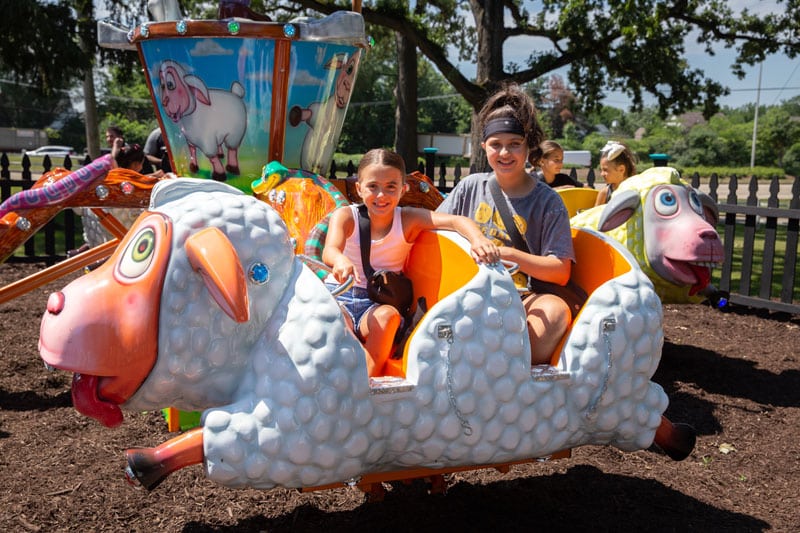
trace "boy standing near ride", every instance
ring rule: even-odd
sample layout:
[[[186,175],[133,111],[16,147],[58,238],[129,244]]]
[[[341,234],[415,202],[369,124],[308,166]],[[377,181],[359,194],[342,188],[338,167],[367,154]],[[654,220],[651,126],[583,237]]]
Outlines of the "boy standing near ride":
[[[365,154],[358,167],[356,190],[366,206],[370,230],[370,249],[369,262],[374,270],[401,271],[414,241],[422,231],[432,229],[445,229],[457,231],[470,242],[472,256],[477,262],[494,263],[499,260],[499,252],[496,245],[484,236],[476,224],[470,219],[413,207],[399,207],[399,201],[407,188],[405,166],[402,158],[397,153],[384,149],[373,149]],[[324,262],[332,268],[332,280],[341,283],[352,275],[355,281],[354,286],[337,297],[345,312],[346,321],[366,347],[368,376],[378,376],[390,355],[395,334],[401,324],[401,314],[393,306],[377,304],[368,298],[365,270],[362,264],[358,206],[343,206],[332,214],[322,256]]]
[[[482,133],[482,143],[492,172],[472,174],[461,180],[436,211],[472,217],[485,233],[498,244],[501,258],[518,264],[520,271],[533,279],[563,285],[568,282],[575,259],[567,210],[557,193],[542,180],[526,171],[526,163],[536,166],[542,154],[540,146],[544,135],[538,123],[533,102],[516,84],[509,84],[491,96],[478,114],[478,123]],[[553,294],[533,291],[523,297],[531,349],[532,364],[546,364],[570,323],[571,312],[566,302]],[[504,218],[513,219],[515,228],[510,231],[504,222]],[[515,247],[515,240],[525,241]],[[512,231],[521,238],[516,240]]]

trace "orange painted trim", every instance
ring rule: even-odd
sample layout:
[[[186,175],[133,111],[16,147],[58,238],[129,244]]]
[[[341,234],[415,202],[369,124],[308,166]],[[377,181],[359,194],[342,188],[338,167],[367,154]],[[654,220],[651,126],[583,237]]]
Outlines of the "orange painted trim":
[[[291,41],[287,39],[276,39],[275,48],[272,87],[273,86],[270,119],[269,161],[282,161],[285,138],[286,120],[290,69]]]
[[[495,469],[502,473],[507,472],[510,466],[540,462],[540,458],[531,458],[511,462],[480,465],[469,465],[436,469],[420,468],[396,471],[370,473],[359,476],[357,485],[361,488],[373,483],[379,483],[395,481],[410,480],[452,473],[488,469]],[[311,487],[304,487],[299,490],[302,492],[308,492],[341,488],[344,482]],[[547,460],[557,460],[571,457],[571,448],[550,454]]]
[[[0,304],[6,302],[56,280],[66,275],[110,256],[114,251],[119,243],[119,239],[113,239],[78,255],[56,264],[43,270],[0,288]]]
[[[153,110],[159,127],[162,133],[162,139],[170,164],[170,169],[176,169],[175,162],[172,156],[173,151],[170,146],[168,136],[165,132],[167,131],[162,120],[162,114],[159,110],[159,100],[156,98],[159,93],[158,85],[153,83],[153,80],[150,75],[150,70],[147,66],[144,55],[142,51],[141,42],[137,43],[137,52],[139,56],[140,65],[144,66],[143,70],[146,79],[145,81],[147,86],[150,90],[148,91],[150,96]]]
[[[180,430],[180,418],[178,409],[169,406],[166,410],[166,415],[167,427],[169,432],[176,432]]]

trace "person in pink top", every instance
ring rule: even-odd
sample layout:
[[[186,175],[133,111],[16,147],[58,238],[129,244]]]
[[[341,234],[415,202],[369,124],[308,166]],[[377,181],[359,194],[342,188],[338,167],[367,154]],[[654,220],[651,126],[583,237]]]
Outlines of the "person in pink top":
[[[397,153],[384,149],[373,149],[365,154],[358,167],[356,189],[366,207],[370,223],[370,264],[375,271],[382,270],[401,271],[415,238],[423,231],[431,229],[445,229],[457,231],[470,242],[472,256],[477,262],[494,263],[500,260],[498,247],[483,234],[470,218],[410,207],[399,207],[400,199],[407,189],[404,160]],[[322,255],[323,261],[332,268],[331,281],[342,282],[352,275],[354,279],[354,286],[337,297],[349,325],[364,344],[367,352],[367,368],[370,376],[379,375],[391,352],[393,341],[402,319],[399,311],[390,305],[379,305],[369,299],[366,288],[365,270],[362,266],[357,206],[343,206],[332,214]]]

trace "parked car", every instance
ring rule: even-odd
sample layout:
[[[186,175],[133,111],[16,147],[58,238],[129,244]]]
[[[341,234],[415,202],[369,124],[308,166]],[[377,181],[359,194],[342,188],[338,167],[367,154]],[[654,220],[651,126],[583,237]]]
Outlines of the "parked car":
[[[23,150],[23,155],[27,155],[30,157],[36,156],[41,157],[48,155],[52,158],[62,158],[68,155],[72,156],[77,155],[73,147],[60,145],[49,145],[37,148],[33,150]]]

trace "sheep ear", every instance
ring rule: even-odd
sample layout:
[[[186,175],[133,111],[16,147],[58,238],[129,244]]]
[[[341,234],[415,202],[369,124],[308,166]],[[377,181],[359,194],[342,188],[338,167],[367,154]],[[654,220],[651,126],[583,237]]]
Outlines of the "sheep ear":
[[[605,232],[615,229],[631,218],[640,204],[640,197],[638,192],[629,190],[620,191],[613,195],[611,200],[605,206],[598,222],[598,231]]]
[[[199,77],[192,75],[188,75],[184,77],[184,81],[194,96],[196,100],[206,105],[211,105],[207,87],[203,81]]]
[[[717,204],[710,195],[696,190],[699,199],[703,209],[704,217],[708,223],[715,226],[719,221],[719,209]]]
[[[200,274],[211,296],[224,312],[234,320],[241,323],[249,320],[249,301],[245,276],[235,249],[227,237],[218,227],[208,227],[194,234],[187,239],[185,249],[189,261],[193,269]]]

